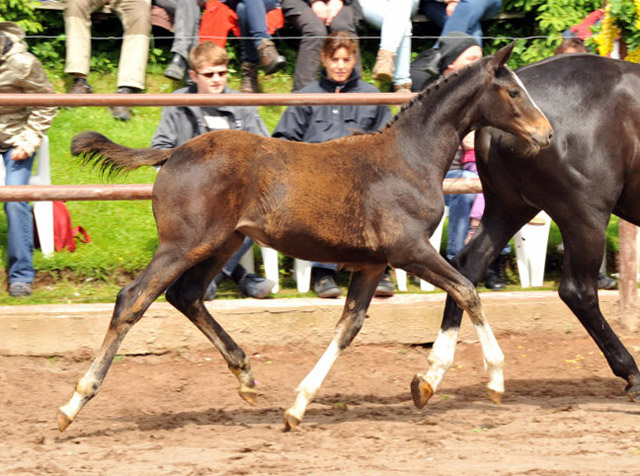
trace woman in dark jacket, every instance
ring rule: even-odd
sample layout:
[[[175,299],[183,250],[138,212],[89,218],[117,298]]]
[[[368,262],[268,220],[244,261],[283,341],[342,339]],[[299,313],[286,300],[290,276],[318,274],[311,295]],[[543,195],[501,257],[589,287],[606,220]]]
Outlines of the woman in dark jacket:
[[[358,24],[363,18],[358,0],[282,0],[282,7],[283,13],[287,22],[295,26],[300,32],[302,37],[299,48],[294,76],[293,91],[297,91],[317,80],[317,75],[320,68],[320,62],[319,58],[322,47],[323,39],[333,32],[344,31],[350,33],[352,37],[357,37],[356,28]],[[356,58],[356,69],[361,72],[359,54]]]

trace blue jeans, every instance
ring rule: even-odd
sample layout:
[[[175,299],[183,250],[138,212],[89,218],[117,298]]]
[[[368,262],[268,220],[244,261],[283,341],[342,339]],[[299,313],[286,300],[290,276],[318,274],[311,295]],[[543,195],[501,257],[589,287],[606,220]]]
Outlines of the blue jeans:
[[[235,269],[246,252],[252,247],[254,243],[252,239],[246,236],[240,249],[234,253],[234,254],[225,265],[222,271],[226,277],[231,277]]]
[[[449,209],[448,232],[446,252],[446,256],[447,260],[451,260],[456,254],[464,248],[464,243],[470,224],[470,212],[477,194],[455,194],[453,195],[445,195],[445,204]],[[470,171],[458,169],[460,170],[451,170],[446,174],[446,178],[478,178],[478,175]]]
[[[395,53],[393,80],[393,84],[405,84],[411,82],[409,71],[411,59],[411,47],[412,25],[411,19],[417,12],[420,0],[359,0],[366,22],[381,29],[380,49]]]
[[[257,48],[262,39],[272,39],[267,30],[265,15],[267,12],[279,7],[278,0],[244,0],[239,2],[236,8],[242,38],[248,37],[250,38],[241,40],[242,61],[257,64],[259,60]]]
[[[35,271],[33,265],[33,221],[31,205],[27,202],[5,202],[4,207],[7,216],[8,230],[8,249],[9,283],[18,282],[32,283],[34,279]],[[25,160],[11,160],[12,148],[2,154],[6,172],[5,185],[28,185],[35,154]]]
[[[495,15],[501,7],[502,0],[460,0],[453,13],[450,17],[447,17],[445,3],[436,1],[427,0],[422,7],[422,13],[435,23],[442,28],[440,36],[445,36],[449,33],[456,31],[466,33],[474,37],[478,42],[482,47],[482,33],[481,21]],[[436,42],[436,48],[440,42]]]

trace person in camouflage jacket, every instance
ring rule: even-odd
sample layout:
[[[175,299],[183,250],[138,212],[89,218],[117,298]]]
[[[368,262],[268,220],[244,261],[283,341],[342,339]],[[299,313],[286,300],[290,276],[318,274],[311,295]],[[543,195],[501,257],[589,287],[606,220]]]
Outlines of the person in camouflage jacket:
[[[6,172],[5,185],[28,185],[35,154],[50,127],[56,112],[56,107],[0,106],[0,155],[3,160]],[[53,93],[53,88],[37,58],[27,51],[27,46],[23,41],[25,33],[17,24],[3,21],[0,25],[0,93]],[[4,208],[7,215],[8,229],[9,292],[13,297],[31,295],[31,287],[35,274],[33,266],[33,222],[30,203],[26,202],[5,202]]]

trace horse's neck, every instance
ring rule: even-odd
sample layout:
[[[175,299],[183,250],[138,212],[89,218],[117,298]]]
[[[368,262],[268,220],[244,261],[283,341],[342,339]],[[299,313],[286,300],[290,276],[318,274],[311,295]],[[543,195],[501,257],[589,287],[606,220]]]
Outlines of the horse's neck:
[[[407,158],[415,167],[426,166],[431,168],[435,165],[442,169],[445,174],[461,141],[472,125],[475,98],[481,87],[481,80],[474,81],[472,77],[467,77],[465,82],[461,77],[440,81],[437,85],[433,85],[418,98],[415,103],[399,114],[396,123],[392,125],[403,144],[412,144],[412,154]]]

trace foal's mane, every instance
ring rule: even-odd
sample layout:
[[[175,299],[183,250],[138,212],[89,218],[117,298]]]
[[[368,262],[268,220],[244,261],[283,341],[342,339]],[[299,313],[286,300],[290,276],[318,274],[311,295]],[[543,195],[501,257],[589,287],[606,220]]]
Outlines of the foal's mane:
[[[433,93],[440,90],[442,86],[446,85],[450,82],[459,80],[457,79],[464,75],[474,68],[479,68],[479,65],[487,61],[489,57],[485,57],[478,61],[462,68],[449,75],[440,76],[436,81],[432,82],[415,96],[408,102],[403,104],[400,110],[386,125],[380,132],[392,126],[410,109],[417,103],[422,103],[427,101],[427,96],[435,96]],[[429,100],[436,100],[439,98],[433,97]]]

